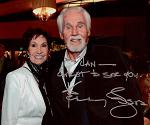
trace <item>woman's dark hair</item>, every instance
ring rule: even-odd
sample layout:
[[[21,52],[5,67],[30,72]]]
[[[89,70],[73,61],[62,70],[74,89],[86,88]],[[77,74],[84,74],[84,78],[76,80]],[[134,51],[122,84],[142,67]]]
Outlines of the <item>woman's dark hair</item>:
[[[46,39],[47,40],[49,49],[50,49],[50,45],[52,41],[52,40],[48,33],[40,28],[29,28],[31,29],[27,29],[24,33],[22,37],[23,37],[23,44],[26,50],[28,49],[30,42],[35,35],[35,39],[36,38],[41,35],[43,35]]]

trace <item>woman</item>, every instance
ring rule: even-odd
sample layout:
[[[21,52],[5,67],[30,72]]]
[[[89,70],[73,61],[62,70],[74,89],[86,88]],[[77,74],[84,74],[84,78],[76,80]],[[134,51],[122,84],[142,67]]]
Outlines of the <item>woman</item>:
[[[45,86],[47,70],[48,70],[47,65],[49,54],[49,38],[48,34],[40,29],[30,29],[25,32],[23,36],[25,44],[28,49],[29,59],[24,63],[22,67],[16,70],[9,73],[8,74],[6,78],[6,86],[5,86],[3,102],[2,109],[2,114],[1,125],[45,125],[47,121],[48,123],[46,116],[49,115],[49,120],[50,118],[50,107],[47,96],[46,95]]]

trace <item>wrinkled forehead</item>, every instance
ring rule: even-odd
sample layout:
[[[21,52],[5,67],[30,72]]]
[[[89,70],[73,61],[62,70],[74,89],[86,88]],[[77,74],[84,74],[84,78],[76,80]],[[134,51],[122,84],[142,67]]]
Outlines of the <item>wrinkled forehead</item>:
[[[82,13],[82,11],[75,8],[71,8],[69,9],[64,12],[64,16],[72,15],[80,13]]]
[[[63,21],[64,24],[68,23],[75,24],[79,22],[87,23],[86,22],[86,20],[83,13],[80,11],[71,10],[67,12],[66,12],[64,16]]]

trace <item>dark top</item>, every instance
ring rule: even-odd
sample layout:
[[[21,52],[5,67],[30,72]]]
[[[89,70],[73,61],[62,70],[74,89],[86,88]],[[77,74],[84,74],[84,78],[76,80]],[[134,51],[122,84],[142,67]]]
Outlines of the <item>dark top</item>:
[[[133,76],[129,78],[127,76],[128,72],[128,68],[124,62],[124,60],[120,52],[116,49],[112,47],[104,46],[99,46],[99,45],[88,48],[87,52],[85,56],[78,65],[75,70],[74,74],[78,73],[75,83],[78,83],[73,88],[71,95],[66,89],[59,71],[62,62],[64,58],[65,51],[61,51],[55,54],[51,57],[51,61],[49,75],[49,82],[47,85],[48,93],[52,106],[53,116],[56,125],[113,125],[111,124],[120,125],[143,125],[143,105],[137,100],[141,100],[141,96],[135,79]],[[130,76],[133,75],[130,71]]]

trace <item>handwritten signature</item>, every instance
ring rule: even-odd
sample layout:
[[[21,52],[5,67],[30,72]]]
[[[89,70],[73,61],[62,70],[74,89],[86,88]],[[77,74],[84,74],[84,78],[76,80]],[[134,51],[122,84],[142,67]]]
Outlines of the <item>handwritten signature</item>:
[[[136,105],[141,105],[145,106],[146,104],[142,101],[140,100],[134,101],[131,99],[126,99],[118,94],[116,93],[122,91],[123,91],[126,89],[123,87],[117,87],[113,89],[108,93],[106,94],[106,98],[107,97],[113,100],[118,100],[116,101],[120,104],[117,106],[113,107],[110,111],[111,116],[118,118],[131,118],[137,115],[137,109],[133,106]],[[118,116],[113,114],[113,111],[123,107],[128,107],[128,106],[132,108],[133,109],[133,113],[128,116]]]
[[[124,91],[126,89],[123,87],[115,87],[117,88],[113,88],[110,92],[106,93],[106,98],[108,98],[112,100],[115,100],[118,104],[118,105],[110,109],[110,114],[112,117],[119,118],[131,118],[137,115],[138,112],[135,106],[140,105],[144,106],[147,105],[143,101],[139,100],[134,101],[131,99],[127,99],[118,94],[118,92]],[[107,79],[109,79],[117,77],[121,77],[121,76],[125,77],[126,82],[128,79],[129,78],[139,78],[138,73],[135,74],[135,73],[128,71],[122,74],[123,73],[117,72],[104,72],[100,73],[95,70],[96,67],[99,66],[117,66],[117,64],[97,64],[96,61],[90,62],[92,61],[86,61],[86,63],[84,59],[80,62],[80,66],[85,67],[91,67],[92,69],[85,71],[80,71],[76,72],[70,76],[74,76],[74,78],[79,77],[84,77],[85,74],[89,74],[93,76],[94,77],[101,77]],[[88,102],[100,102],[104,103],[103,107],[106,107],[108,102],[107,101],[109,100],[103,99],[92,99],[91,97],[83,98],[79,98],[79,93],[74,91],[73,88],[77,85],[81,83],[83,81],[80,81],[76,83],[74,82],[73,84],[69,85],[69,83],[67,84],[66,89],[61,92],[67,94],[66,99],[68,103],[68,108],[70,108],[70,105],[71,101],[83,102],[87,101]],[[119,110],[124,107],[128,107],[132,109],[131,112],[131,114],[124,114],[124,116],[121,116],[114,113],[115,111]],[[58,77],[63,77],[61,78],[67,77],[69,73],[65,73],[61,71],[63,70],[59,70],[59,71],[57,74]],[[66,82],[64,79],[64,83]]]
[[[135,106],[133,105],[140,105],[144,106],[146,105],[143,101],[139,100],[134,101],[131,99],[126,99],[118,94],[116,93],[122,91],[126,90],[125,89],[124,87],[117,87],[115,88],[114,88],[109,92],[106,94],[106,97],[110,99],[115,100],[117,101],[119,105],[116,106],[111,109],[110,112],[111,116],[117,118],[131,118],[137,115],[137,110]],[[79,99],[79,93],[72,91],[68,90],[71,88],[67,88],[69,89],[62,91],[62,93],[68,92],[67,93],[66,99],[68,102],[68,108],[70,108],[70,102],[73,101],[82,102],[80,101],[84,102],[82,101],[95,102],[102,102],[104,103],[104,107],[106,107],[107,103],[107,100],[105,99],[93,99],[89,97],[83,99]],[[131,107],[133,110],[132,114],[128,114],[127,117],[124,113],[124,116],[120,116],[113,113],[114,112],[117,110],[120,110],[118,109],[122,108],[125,107]],[[72,87],[76,86],[78,84],[82,82],[80,81],[73,86]]]
[[[63,77],[61,76],[66,77],[69,75],[72,77],[76,75],[78,77],[84,77],[85,74],[89,74],[93,76],[94,77],[101,77],[102,75],[102,78],[109,79],[117,77],[121,77],[121,76],[125,77],[126,82],[129,78],[136,78],[136,80],[139,76],[139,74],[138,73],[134,73],[130,71],[128,71],[122,74],[118,72],[110,72],[112,73],[106,72],[102,72],[101,74],[95,71],[95,69],[91,70],[93,71],[86,70],[88,71],[78,71],[73,74],[69,74],[67,71],[65,74],[62,74],[60,70],[57,74],[58,77]]]

